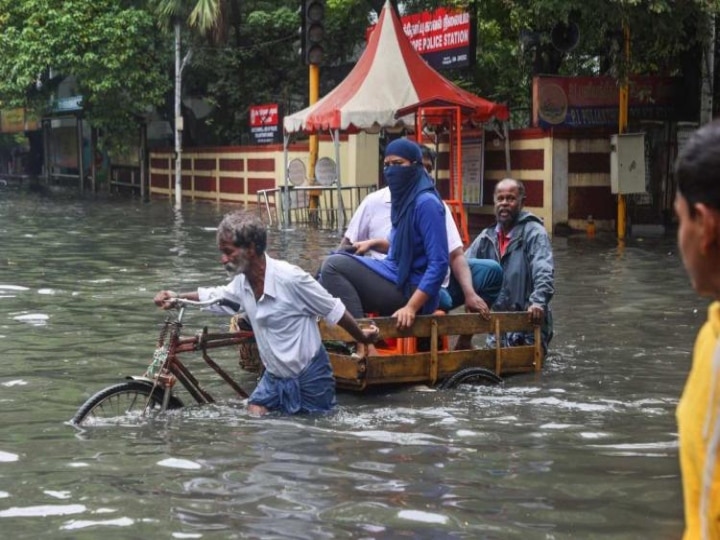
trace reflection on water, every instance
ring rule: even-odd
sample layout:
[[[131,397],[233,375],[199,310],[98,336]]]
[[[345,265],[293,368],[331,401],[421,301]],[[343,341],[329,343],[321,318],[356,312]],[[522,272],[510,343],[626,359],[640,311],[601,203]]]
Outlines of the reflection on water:
[[[247,417],[243,404],[205,371],[200,371],[209,390],[222,398],[217,405],[176,410],[161,418],[78,431],[64,424],[89,395],[127,375],[141,375],[152,352],[162,314],[152,305],[152,295],[161,288],[183,290],[227,280],[215,248],[214,227],[228,207],[189,203],[178,213],[170,201],[80,200],[60,194],[39,195],[8,189],[0,192],[0,342],[0,524],[8,538],[321,538],[678,538],[682,525],[674,410],[687,372],[693,338],[705,315],[706,303],[692,294],[671,239],[631,239],[620,250],[612,240],[578,238],[554,238],[557,269],[556,329],[551,358],[541,374],[511,377],[503,388],[416,392],[404,389],[340,395],[340,408],[330,416],[258,419]],[[269,252],[314,272],[323,256],[339,242],[336,231],[300,230],[271,232]],[[189,328],[228,325],[225,320],[194,312],[188,319]],[[229,367],[238,361],[230,349],[217,357]]]

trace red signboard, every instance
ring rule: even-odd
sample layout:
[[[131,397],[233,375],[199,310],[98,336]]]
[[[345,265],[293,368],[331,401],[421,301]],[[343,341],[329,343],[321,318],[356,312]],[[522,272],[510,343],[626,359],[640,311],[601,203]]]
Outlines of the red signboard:
[[[610,77],[562,77],[540,76],[533,78],[533,125],[543,127],[565,126],[569,127],[618,125],[619,105],[619,89],[617,81]],[[630,78],[628,111],[630,120],[665,120],[669,119],[681,95],[680,90],[681,81],[677,78],[644,76]]]
[[[435,69],[464,67],[470,65],[474,59],[471,50],[475,41],[473,37],[473,26],[471,22],[471,13],[464,11],[443,7],[433,10],[402,16],[401,22],[404,33],[410,40],[416,51]]]
[[[254,127],[278,125],[278,104],[266,104],[262,105],[250,106],[250,126]]]
[[[279,142],[281,133],[280,128],[280,113],[278,104],[264,104],[262,105],[255,105],[250,107],[250,116],[249,120],[250,128],[255,144],[267,144]]]

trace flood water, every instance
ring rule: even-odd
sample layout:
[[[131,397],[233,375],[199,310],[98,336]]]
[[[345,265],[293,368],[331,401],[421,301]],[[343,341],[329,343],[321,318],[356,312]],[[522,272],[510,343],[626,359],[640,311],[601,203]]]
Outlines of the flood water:
[[[81,431],[66,424],[85,398],[128,375],[142,375],[155,346],[157,327],[165,316],[151,302],[159,288],[183,290],[226,281],[214,243],[214,227],[228,207],[186,202],[180,214],[166,201],[87,199],[61,193],[40,194],[9,187],[0,193],[0,537],[18,539],[240,538],[497,539],[679,538],[683,526],[674,411],[689,367],[692,343],[708,306],[691,291],[672,239],[630,239],[621,249],[613,239],[574,237],[553,239],[556,264],[555,335],[549,360],[541,374],[510,377],[504,387],[423,392],[399,390],[362,395],[339,394],[339,411],[327,417],[250,418],[228,388],[200,370],[208,388],[220,397],[218,405],[186,408],[155,420],[103,426]],[[320,258],[339,240],[335,230],[270,231],[269,253],[315,272]],[[221,329],[228,321],[203,313],[189,313],[187,327]],[[238,357],[229,349],[216,358],[232,369]]]

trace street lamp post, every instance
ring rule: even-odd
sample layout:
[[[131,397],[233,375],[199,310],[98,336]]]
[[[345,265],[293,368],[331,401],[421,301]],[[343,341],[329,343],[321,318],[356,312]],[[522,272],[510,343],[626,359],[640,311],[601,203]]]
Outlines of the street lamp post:
[[[183,118],[181,110],[182,86],[182,72],[192,56],[192,51],[190,48],[181,61],[180,57],[181,53],[181,24],[179,20],[175,22],[175,100],[174,104],[175,126],[175,145],[174,149],[175,159],[175,207],[180,210],[182,203],[182,133],[184,126]]]
[[[182,74],[182,67],[180,58],[181,50],[181,30],[179,21],[176,21],[175,26],[175,107],[174,111],[175,119],[174,125],[175,129],[175,204],[176,208],[180,209],[182,205],[182,140],[183,120],[181,112],[181,96]]]

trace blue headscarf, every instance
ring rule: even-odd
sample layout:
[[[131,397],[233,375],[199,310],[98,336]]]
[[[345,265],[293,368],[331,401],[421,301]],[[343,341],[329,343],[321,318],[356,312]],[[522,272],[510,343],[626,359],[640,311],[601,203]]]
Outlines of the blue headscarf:
[[[393,141],[386,146],[385,157],[394,155],[406,159],[411,162],[411,166],[391,165],[384,168],[384,175],[391,194],[391,221],[395,232],[392,249],[392,258],[397,264],[398,273],[396,285],[407,294],[408,288],[406,287],[413,261],[414,227],[413,218],[417,197],[424,192],[433,192],[440,199],[433,183],[423,167],[422,162],[422,153],[419,145],[407,139],[401,138]]]

